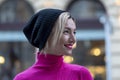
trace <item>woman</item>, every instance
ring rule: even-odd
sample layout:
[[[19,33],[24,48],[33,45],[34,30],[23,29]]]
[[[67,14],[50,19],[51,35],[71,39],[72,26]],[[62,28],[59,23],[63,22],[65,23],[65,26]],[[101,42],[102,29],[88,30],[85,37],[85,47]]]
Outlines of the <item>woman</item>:
[[[73,45],[76,41],[75,35],[76,31],[76,27],[75,23],[73,19],[70,15],[70,13],[62,10],[54,9],[45,9],[41,10],[32,17],[30,21],[26,24],[24,29],[23,30],[24,33],[30,43],[34,46],[38,48],[39,48],[39,52],[35,53],[37,54],[37,60],[33,66],[32,66],[26,70],[18,74],[14,79],[15,80],[93,80],[91,76],[89,71],[84,67],[79,65],[71,64],[70,64],[63,62],[63,55],[71,55],[72,53],[73,47],[72,47]]]

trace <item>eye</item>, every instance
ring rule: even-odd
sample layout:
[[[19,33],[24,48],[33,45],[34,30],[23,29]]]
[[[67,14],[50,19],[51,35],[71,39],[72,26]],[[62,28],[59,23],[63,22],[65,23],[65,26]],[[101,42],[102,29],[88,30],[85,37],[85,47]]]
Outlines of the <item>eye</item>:
[[[68,34],[70,32],[68,30],[64,30],[63,32],[64,34]]]
[[[74,31],[74,34],[76,34],[76,31]]]

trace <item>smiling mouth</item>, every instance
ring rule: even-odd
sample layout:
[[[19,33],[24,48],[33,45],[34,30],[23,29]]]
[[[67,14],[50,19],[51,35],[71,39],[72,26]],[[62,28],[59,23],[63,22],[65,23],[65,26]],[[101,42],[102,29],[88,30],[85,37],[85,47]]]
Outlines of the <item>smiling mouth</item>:
[[[66,44],[68,45],[64,45],[65,47],[71,50],[72,49],[73,49],[72,45],[70,44]]]

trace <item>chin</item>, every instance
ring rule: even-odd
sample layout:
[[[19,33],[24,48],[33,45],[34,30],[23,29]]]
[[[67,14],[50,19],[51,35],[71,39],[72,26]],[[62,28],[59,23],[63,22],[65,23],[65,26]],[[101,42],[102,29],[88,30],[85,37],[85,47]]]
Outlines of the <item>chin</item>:
[[[62,55],[66,55],[71,56],[72,54],[72,50],[64,50],[60,53],[62,53]]]
[[[71,56],[72,54],[72,52],[66,52],[65,56],[66,55]]]

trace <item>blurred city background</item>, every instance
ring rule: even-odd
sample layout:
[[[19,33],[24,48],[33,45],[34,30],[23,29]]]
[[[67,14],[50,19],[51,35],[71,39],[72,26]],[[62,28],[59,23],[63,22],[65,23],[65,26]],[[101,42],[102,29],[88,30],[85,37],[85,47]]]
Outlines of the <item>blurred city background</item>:
[[[13,80],[13,77],[18,73],[24,70],[33,64],[35,60],[35,48],[29,44],[22,32],[23,25],[28,21],[33,14],[40,10],[44,8],[54,8],[66,10],[70,12],[71,12],[72,16],[76,19],[77,31],[76,38],[77,36],[77,42],[74,46],[75,48],[73,52],[73,56],[64,56],[64,60],[69,63],[73,64],[73,63],[85,66],[89,69],[91,73],[94,78],[94,80],[120,80],[120,75],[119,77],[120,71],[120,37],[117,35],[120,35],[120,0],[0,0],[0,80]]]

